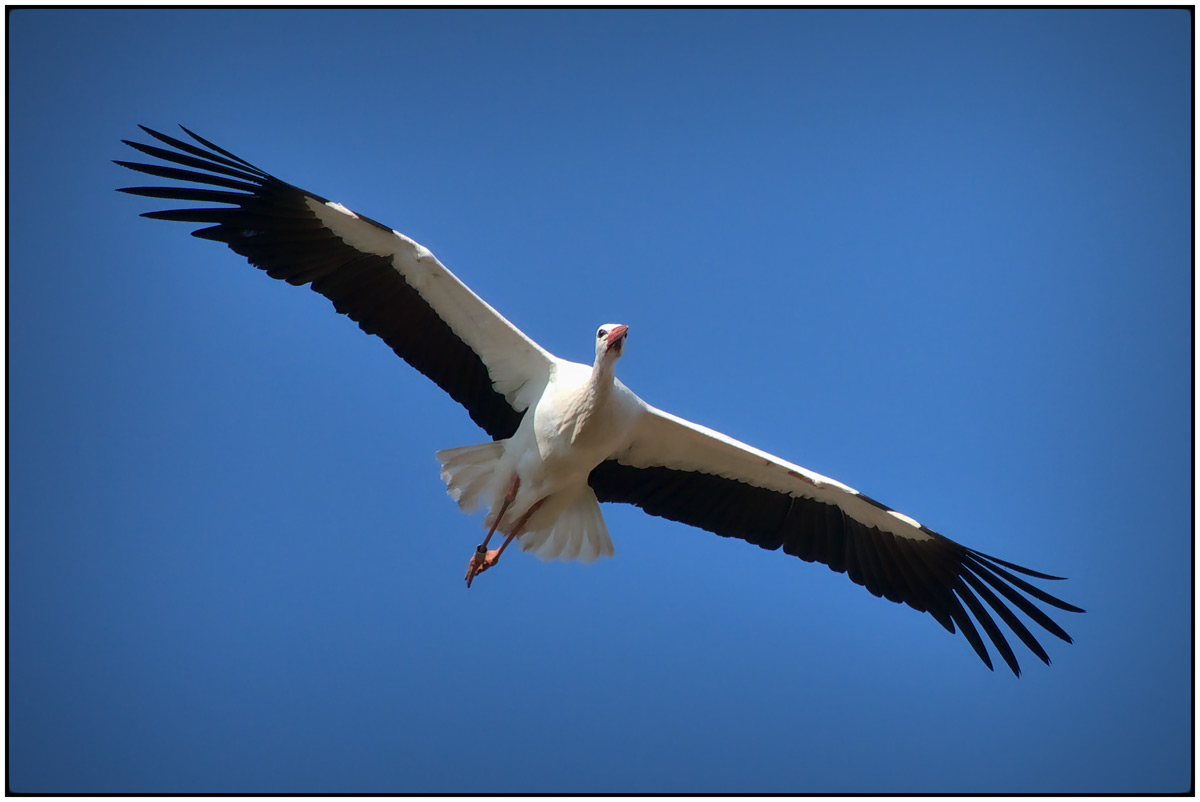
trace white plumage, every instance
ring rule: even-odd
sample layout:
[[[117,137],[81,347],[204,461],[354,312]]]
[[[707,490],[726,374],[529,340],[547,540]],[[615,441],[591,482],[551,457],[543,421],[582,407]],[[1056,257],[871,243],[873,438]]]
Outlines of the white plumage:
[[[627,445],[637,421],[646,407],[614,377],[615,363],[622,352],[627,327],[612,323],[599,329],[596,339],[596,362],[590,367],[551,356],[547,369],[521,383],[537,399],[512,436],[496,442],[445,450],[437,453],[449,494],[466,511],[472,511],[482,501],[488,508],[485,525],[507,535],[519,535],[522,548],[546,559],[591,561],[601,556],[611,556],[614,550],[588,478],[597,464]],[[516,495],[504,504],[515,474],[518,480]]]

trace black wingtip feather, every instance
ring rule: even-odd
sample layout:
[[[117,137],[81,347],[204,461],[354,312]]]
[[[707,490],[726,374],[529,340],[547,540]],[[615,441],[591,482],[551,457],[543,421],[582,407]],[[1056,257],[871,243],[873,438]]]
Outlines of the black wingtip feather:
[[[964,582],[955,590],[970,609],[975,618],[980,624],[1002,657],[1016,676],[1020,677],[1020,667],[1015,655],[1002,630],[998,627],[986,608]]]
[[[972,557],[967,566],[972,572],[994,588],[1026,615],[1044,629],[1064,641],[1071,642],[1069,635],[1051,618],[1031,601],[1020,594],[1016,588],[1006,583],[981,561]]]
[[[1085,611],[1058,598],[1003,569],[997,565],[991,565],[991,569],[997,574],[1002,576],[1012,584],[1040,601],[1065,611],[1081,613]],[[993,559],[975,551],[972,555],[977,558],[982,557],[988,560]]]
[[[1040,579],[1054,581],[1064,581],[1066,577],[1057,576],[1035,571],[1026,567],[968,548],[968,552],[1028,576]]]
[[[269,178],[268,174],[244,160],[236,157],[228,158],[217,154],[225,152],[215,148],[218,153],[208,151],[191,144],[165,134],[142,127],[146,132],[156,139],[178,150],[211,162],[218,163],[237,170],[248,170],[265,178]]]
[[[1000,616],[1003,621],[1040,660],[1048,663],[1049,657],[1042,646],[1010,609],[999,600],[986,584],[971,572],[967,571],[962,574],[964,579],[991,609]]]
[[[950,615],[957,623],[959,628],[979,657],[990,670],[994,670],[993,664],[989,654],[978,631],[963,607],[958,595],[953,591],[947,589],[947,605]]]
[[[202,145],[235,161],[251,169],[261,172],[261,170],[240,157],[200,136],[181,124],[179,124],[180,129]]]

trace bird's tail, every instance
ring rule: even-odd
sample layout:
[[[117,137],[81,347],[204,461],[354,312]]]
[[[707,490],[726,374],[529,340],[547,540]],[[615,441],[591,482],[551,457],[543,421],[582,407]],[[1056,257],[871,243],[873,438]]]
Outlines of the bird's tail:
[[[448,495],[455,500],[462,510],[469,513],[475,511],[485,498],[490,499],[493,474],[503,453],[503,444],[499,441],[442,450],[435,454],[441,465],[441,479],[446,483]]]
[[[540,559],[591,562],[600,557],[611,557],[614,549],[595,495],[589,486],[585,485],[573,495],[565,497],[560,495],[551,496],[542,508],[531,517],[519,540],[522,550],[535,553]]]
[[[574,492],[568,491],[552,494],[539,509],[531,515],[519,539],[522,550],[534,552],[542,560],[577,560],[590,563],[599,557],[613,556],[614,550],[596,496],[589,486],[585,485]],[[447,493],[464,512],[473,512],[483,504],[494,501],[497,491],[496,472],[504,452],[502,441],[441,450],[435,454],[441,465],[440,476],[447,486]],[[506,534],[516,520],[511,512],[498,530]],[[490,525],[494,519],[494,509],[484,520],[484,526]]]

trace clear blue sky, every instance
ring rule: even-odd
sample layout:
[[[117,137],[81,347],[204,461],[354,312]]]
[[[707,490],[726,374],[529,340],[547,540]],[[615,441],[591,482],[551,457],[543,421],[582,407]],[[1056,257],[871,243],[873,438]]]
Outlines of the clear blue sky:
[[[1192,784],[1191,16],[1185,11],[349,12],[24,11],[9,12],[8,401],[8,781],[14,791],[402,792],[462,791],[1181,792]],[[183,225],[138,218],[155,203],[112,191],[144,180],[109,161],[131,158],[137,122],[165,130],[180,122],[266,169],[410,234],[526,332],[558,355],[590,362],[594,327],[614,319],[632,325],[621,378],[650,402],[841,480],[979,550],[1071,579],[1052,588],[1089,613],[1057,616],[1077,642],[1049,642],[1051,668],[1023,652],[1024,677],[986,671],[965,640],[819,566],[614,506],[604,508],[618,555],[592,566],[542,562],[515,552],[467,592],[461,574],[482,530],[444,495],[433,452],[483,439],[461,407],[313,293],[273,281]]]

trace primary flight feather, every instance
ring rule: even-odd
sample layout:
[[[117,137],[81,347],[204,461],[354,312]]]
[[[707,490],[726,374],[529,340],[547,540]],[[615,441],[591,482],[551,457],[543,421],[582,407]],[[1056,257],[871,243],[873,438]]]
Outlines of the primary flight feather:
[[[590,366],[558,358],[527,337],[411,238],[324,198],[284,182],[184,128],[192,143],[141,127],[166,147],[127,141],[127,145],[166,164],[117,161],[119,165],[183,185],[123,188],[122,192],[156,198],[227,205],[148,212],[145,217],[205,224],[193,235],[223,243],[274,278],[312,288],[450,394],[493,441],[437,452],[449,495],[467,512],[483,506],[488,534],[467,566],[466,584],[495,565],[512,540],[543,558],[591,560],[614,553],[598,502],[630,502],[649,513],[827,565],[874,594],[928,613],[951,633],[958,627],[989,669],[993,663],[976,623],[1017,676],[1020,664],[993,614],[1043,662],[1051,662],[1045,649],[1015,611],[1065,642],[1071,639],[1034,601],[1070,612],[1083,612],[1022,578],[1059,579],[967,548],[841,483],[648,405],[615,377],[615,366],[627,346],[628,326],[611,322],[594,330],[595,360]],[[486,548],[497,531],[506,538],[498,549]]]

